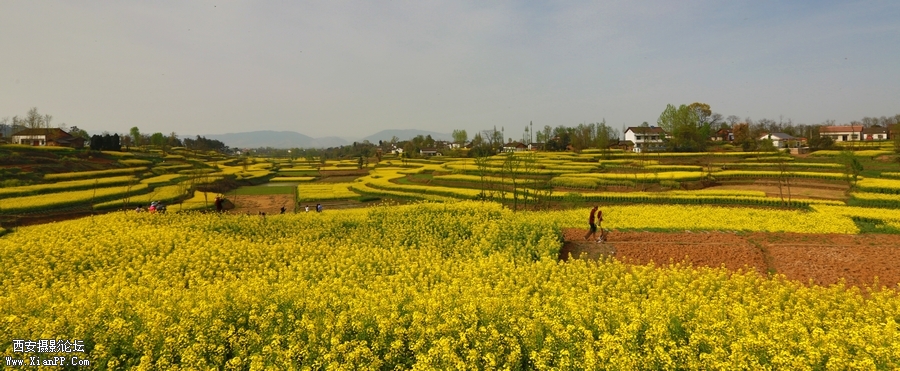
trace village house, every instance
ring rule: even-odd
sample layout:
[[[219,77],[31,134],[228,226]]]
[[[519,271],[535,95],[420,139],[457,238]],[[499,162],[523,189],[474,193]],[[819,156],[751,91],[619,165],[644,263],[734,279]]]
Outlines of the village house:
[[[659,151],[664,148],[664,142],[663,140],[666,134],[662,128],[654,126],[645,127],[644,125],[640,127],[628,127],[625,131],[625,140],[634,143],[632,150],[634,152]]]
[[[53,146],[77,148],[84,148],[84,138],[73,136],[59,128],[45,129],[47,128],[32,128],[20,131],[12,135],[11,142],[13,144],[37,146]]]
[[[860,141],[863,137],[863,125],[848,125],[846,126],[824,126],[819,128],[819,134],[823,137],[830,137],[835,142]]]
[[[862,133],[863,137],[863,140],[869,141],[876,140],[886,140],[890,139],[888,128],[879,125],[875,125],[870,127],[863,129]]]
[[[442,153],[436,148],[421,148],[420,151],[420,155],[425,156],[442,156]]]
[[[717,141],[734,142],[734,134],[732,129],[723,128],[718,130],[715,135],[710,138],[713,141]]]
[[[758,139],[763,140],[771,140],[773,144],[776,148],[788,148],[797,145],[793,143],[799,143],[798,137],[797,138],[785,133],[769,133],[763,135]]]
[[[520,142],[509,142],[511,143],[504,144],[503,147],[503,151],[506,152],[519,152],[526,151],[528,150],[528,146]]]
[[[608,144],[608,149],[617,150],[621,150],[625,152],[632,151],[634,147],[634,143],[628,140],[611,140],[609,146]]]

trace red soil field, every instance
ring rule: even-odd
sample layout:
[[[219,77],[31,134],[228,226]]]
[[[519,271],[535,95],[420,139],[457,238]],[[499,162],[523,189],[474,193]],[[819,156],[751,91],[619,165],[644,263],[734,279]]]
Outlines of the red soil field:
[[[801,283],[828,286],[844,280],[847,286],[867,287],[876,284],[896,289],[900,288],[900,235],[865,234],[861,235],[775,233],[680,232],[676,233],[648,232],[610,232],[607,243],[584,241],[585,229],[569,229],[564,231],[566,241],[560,255],[561,260],[572,258],[594,259],[610,256],[623,263],[643,265],[652,262],[657,266],[667,266],[679,262],[696,267],[724,267],[730,270],[756,271],[760,274],[779,274]]]

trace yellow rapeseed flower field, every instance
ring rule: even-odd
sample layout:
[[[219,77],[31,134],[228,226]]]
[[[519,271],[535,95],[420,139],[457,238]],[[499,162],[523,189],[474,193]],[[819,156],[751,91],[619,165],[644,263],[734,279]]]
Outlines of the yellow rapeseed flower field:
[[[116,213],[59,223],[26,227],[0,238],[0,333],[4,334],[1,357],[21,357],[13,352],[12,339],[81,339],[93,368],[182,370],[195,369],[514,369],[558,370],[620,369],[900,369],[900,333],[897,316],[900,299],[894,290],[875,290],[864,294],[856,288],[805,286],[776,277],[714,269],[633,267],[610,261],[556,262],[561,227],[584,220],[583,212],[513,212],[491,203],[461,202],[280,215],[268,217],[185,213],[154,214]],[[636,225],[649,216],[675,228],[692,222],[701,229],[711,218],[781,228],[806,220],[800,214],[722,208],[705,214],[698,210],[655,210],[655,216],[636,209],[610,209],[609,222]],[[779,227],[766,219],[788,217]],[[745,224],[740,229],[759,229]]]
[[[350,187],[354,184],[350,182],[345,182],[341,183],[304,183],[297,186],[298,197],[299,201],[316,201],[325,200],[348,199],[359,197],[359,194],[352,191]]]

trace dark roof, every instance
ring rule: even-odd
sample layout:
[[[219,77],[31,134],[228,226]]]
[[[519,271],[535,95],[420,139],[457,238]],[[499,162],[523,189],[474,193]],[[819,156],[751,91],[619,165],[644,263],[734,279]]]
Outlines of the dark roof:
[[[819,132],[822,133],[847,132],[859,132],[864,128],[860,125],[853,125],[851,126],[824,126],[819,128]]]
[[[871,127],[870,127],[863,130],[863,134],[887,134],[888,132],[888,128],[876,125]]]
[[[14,136],[25,135],[31,136],[36,135],[44,135],[49,138],[54,138],[71,137],[70,134],[58,128],[49,128],[51,129],[43,128],[30,128],[18,132],[13,134]]]
[[[503,147],[527,147],[526,145],[520,142],[511,142],[503,145],[505,146]]]
[[[660,127],[653,126],[649,127],[638,126],[640,127],[628,127],[625,132],[631,131],[635,133],[648,134],[660,134],[666,132]]]
[[[785,140],[796,139],[796,138],[788,134],[784,133],[772,133],[768,134],[764,134],[761,136],[766,137],[773,139]]]

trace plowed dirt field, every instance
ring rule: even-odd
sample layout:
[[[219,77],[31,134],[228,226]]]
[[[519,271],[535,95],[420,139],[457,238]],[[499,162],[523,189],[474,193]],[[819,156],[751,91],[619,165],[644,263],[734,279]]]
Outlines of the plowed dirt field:
[[[876,283],[897,289],[900,282],[900,235],[865,234],[861,235],[834,235],[783,233],[684,232],[676,233],[646,232],[610,232],[607,243],[599,243],[583,240],[587,230],[579,229],[564,230],[566,241],[559,257],[564,260],[571,258],[596,259],[603,257],[612,257],[627,264],[647,264],[651,262],[658,266],[667,266],[674,263],[683,263],[696,267],[724,267],[731,270],[751,270],[763,274],[780,274],[789,279],[808,284],[831,285],[843,280],[847,285],[866,287]]]

